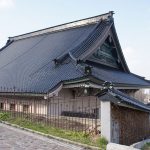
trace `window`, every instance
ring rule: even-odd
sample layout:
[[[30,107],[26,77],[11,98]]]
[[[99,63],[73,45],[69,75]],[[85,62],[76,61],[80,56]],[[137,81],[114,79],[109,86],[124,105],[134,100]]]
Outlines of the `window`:
[[[4,109],[4,103],[0,103],[0,109]]]
[[[15,111],[15,104],[10,104],[10,109],[11,111]]]
[[[23,105],[23,112],[28,112],[29,110],[29,105]]]

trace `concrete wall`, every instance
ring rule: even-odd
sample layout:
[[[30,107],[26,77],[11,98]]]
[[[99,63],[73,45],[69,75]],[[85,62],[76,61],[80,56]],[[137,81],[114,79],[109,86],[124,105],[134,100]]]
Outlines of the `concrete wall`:
[[[148,113],[133,109],[124,107],[118,106],[114,104],[112,104],[111,109],[112,127],[112,139],[116,139],[117,138],[119,139],[118,143],[126,145],[131,145],[131,144],[142,140],[145,138],[150,136],[150,114]],[[117,134],[118,132],[118,136]]]

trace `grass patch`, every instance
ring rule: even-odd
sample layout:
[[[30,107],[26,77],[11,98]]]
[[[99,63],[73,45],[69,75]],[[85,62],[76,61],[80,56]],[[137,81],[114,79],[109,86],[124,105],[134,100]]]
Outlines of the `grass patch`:
[[[10,114],[8,113],[0,113],[0,120],[5,121],[6,121],[10,118]]]
[[[143,150],[150,150],[150,143],[146,143],[142,149]]]
[[[47,134],[59,137],[66,139],[68,139],[77,142],[89,145],[98,147],[102,150],[105,150],[106,148],[107,143],[108,143],[106,139],[104,138],[100,138],[100,136],[94,137],[82,132],[77,132],[68,130],[64,130],[59,128],[54,127],[40,123],[32,122],[31,121],[24,118],[14,117],[16,118],[12,117],[11,116],[9,113],[0,113],[0,120],[9,122],[9,123],[18,125],[22,127],[30,129],[41,132]]]

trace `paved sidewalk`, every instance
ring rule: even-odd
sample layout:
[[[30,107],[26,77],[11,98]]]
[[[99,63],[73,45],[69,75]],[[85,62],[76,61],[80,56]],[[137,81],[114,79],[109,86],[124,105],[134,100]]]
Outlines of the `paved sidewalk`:
[[[25,131],[6,125],[0,123],[0,150],[83,150],[83,148],[73,145],[58,141],[54,139],[50,139],[46,137]]]

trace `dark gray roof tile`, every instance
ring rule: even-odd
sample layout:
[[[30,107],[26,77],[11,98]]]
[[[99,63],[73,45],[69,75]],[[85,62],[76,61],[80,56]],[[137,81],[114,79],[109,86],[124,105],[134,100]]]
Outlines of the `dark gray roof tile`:
[[[76,47],[70,51],[73,56],[77,59],[87,51],[89,51],[90,48],[93,44],[94,43],[98,40],[99,37],[103,37],[101,35],[105,30],[107,27],[108,26],[110,26],[112,22],[102,21],[98,23],[93,30],[94,31],[90,33],[92,34],[89,34],[87,38],[80,44]]]
[[[150,88],[150,84],[145,80],[131,73],[127,73],[120,71],[116,69],[111,69],[103,67],[99,68],[101,67],[97,68],[99,67],[93,67],[92,70],[92,75],[95,77],[104,81],[113,82],[115,85],[115,83],[118,84],[118,83],[120,84],[135,85],[138,87],[138,85],[141,86],[149,86]]]
[[[10,45],[4,49],[0,53],[0,87],[4,87],[11,88],[16,87],[16,89],[25,89],[28,91],[33,90],[37,92],[44,91],[46,92],[59,82],[62,80],[65,80],[82,76],[81,72],[76,71],[75,67],[70,61],[70,63],[59,66],[56,69],[53,60],[61,55],[65,52],[69,51],[69,49],[77,45],[85,39],[94,27],[96,25],[94,24],[81,27],[75,28],[64,31],[47,34],[33,37],[15,41]]]
[[[132,107],[143,111],[150,112],[150,108],[149,106],[134,98],[120,91],[113,88],[111,89],[106,89],[102,91],[98,94],[98,98],[99,96],[100,100],[105,101],[110,101],[118,105],[130,107]],[[122,105],[123,104],[125,105]]]

